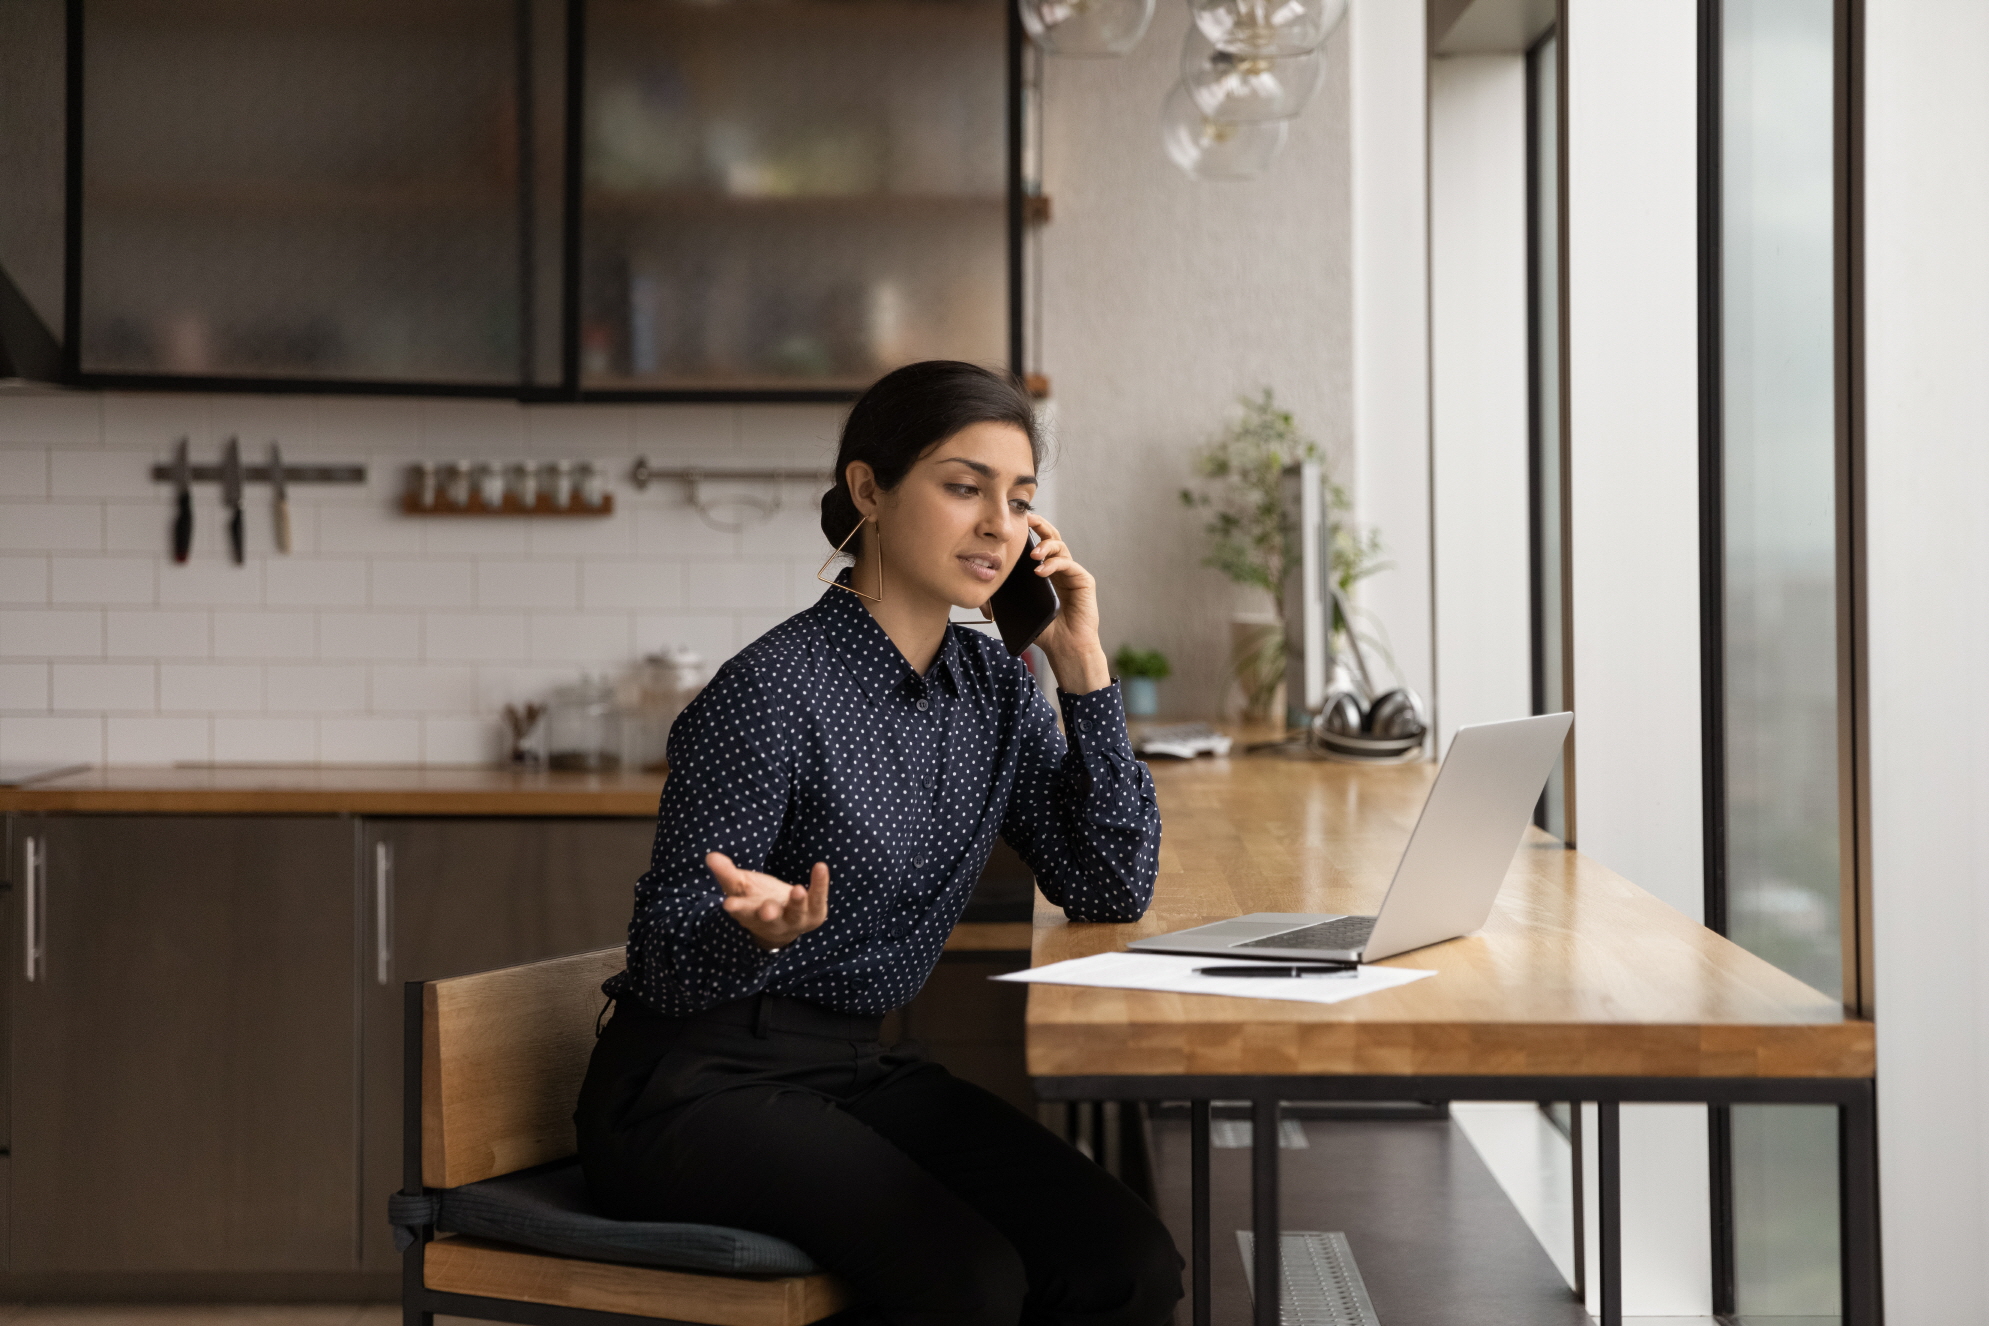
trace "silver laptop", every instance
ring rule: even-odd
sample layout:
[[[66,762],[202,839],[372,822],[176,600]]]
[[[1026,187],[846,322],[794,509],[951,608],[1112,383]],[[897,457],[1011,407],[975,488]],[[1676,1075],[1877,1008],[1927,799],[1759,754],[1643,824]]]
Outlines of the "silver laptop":
[[[1225,956],[1232,959],[1374,961],[1472,932],[1484,924],[1574,718],[1566,712],[1463,728],[1456,733],[1376,916],[1261,912],[1130,943],[1132,950]]]

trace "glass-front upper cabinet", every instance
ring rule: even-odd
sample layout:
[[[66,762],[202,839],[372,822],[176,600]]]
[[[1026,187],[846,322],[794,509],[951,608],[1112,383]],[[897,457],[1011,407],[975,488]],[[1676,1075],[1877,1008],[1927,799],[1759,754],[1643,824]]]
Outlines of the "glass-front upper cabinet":
[[[527,199],[521,196],[523,70],[529,69],[530,11],[492,0],[343,0],[335,5],[273,0],[87,0],[82,9],[81,293],[75,363],[86,381],[148,378],[418,384],[511,390],[531,381]]]
[[[940,357],[1006,365],[1009,357],[1008,13],[1002,0],[587,0],[584,90],[585,159],[577,371],[583,393],[848,394],[904,361]]]

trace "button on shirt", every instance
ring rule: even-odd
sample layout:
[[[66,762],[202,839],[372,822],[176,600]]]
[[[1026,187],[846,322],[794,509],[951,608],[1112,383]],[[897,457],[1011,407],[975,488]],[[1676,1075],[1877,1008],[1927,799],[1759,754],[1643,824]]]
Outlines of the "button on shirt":
[[[608,995],[633,998],[668,1016],[683,1016],[764,990],[851,1013],[882,1014],[910,1002],[930,973],[1000,834],[1030,866],[1043,893],[1075,920],[1132,921],[1151,901],[1161,829],[1151,776],[1130,748],[1117,684],[1083,695],[1059,694],[1069,742],[1027,668],[981,632],[952,625],[928,673],[916,675],[856,595],[831,588],[817,604],[774,628],[726,663],[675,723],[650,870],[637,882],[626,969],[603,985]],[[711,850],[726,853],[741,867],[804,885],[818,860],[831,870],[827,920],[774,954],[720,907],[723,894],[703,859]]]

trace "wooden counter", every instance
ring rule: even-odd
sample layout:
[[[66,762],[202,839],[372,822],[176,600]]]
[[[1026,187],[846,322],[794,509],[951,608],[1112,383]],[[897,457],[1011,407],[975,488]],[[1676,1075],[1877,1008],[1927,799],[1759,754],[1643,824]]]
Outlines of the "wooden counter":
[[[0,789],[0,812],[56,812],[239,814],[337,814],[451,816],[599,816],[652,819],[657,812],[663,773],[590,774],[459,767],[215,766],[207,767],[101,767],[19,788]]]
[[[1028,1005],[1028,1060],[1031,1076],[1229,1074],[1589,1075],[1688,1078],[1869,1078],[1874,1072],[1873,1025],[1846,1017],[1838,1003],[1686,917],[1626,879],[1535,830],[1511,867],[1490,921],[1483,932],[1392,958],[1382,965],[1435,969],[1436,977],[1333,1005],[1033,984]],[[1032,946],[1034,965],[1116,949],[1135,939],[1254,911],[1373,912],[1379,904],[1436,771],[1432,765],[1372,768],[1262,756],[1152,765],[1165,824],[1158,883],[1149,915],[1134,924],[1073,923],[1039,900]]]

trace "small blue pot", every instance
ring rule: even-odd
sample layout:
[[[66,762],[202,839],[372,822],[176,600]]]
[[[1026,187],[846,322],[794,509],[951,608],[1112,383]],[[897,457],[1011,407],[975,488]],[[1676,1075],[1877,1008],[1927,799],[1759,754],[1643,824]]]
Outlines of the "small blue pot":
[[[1133,717],[1152,717],[1158,713],[1158,681],[1150,677],[1131,677],[1122,679],[1122,689],[1126,712]]]

